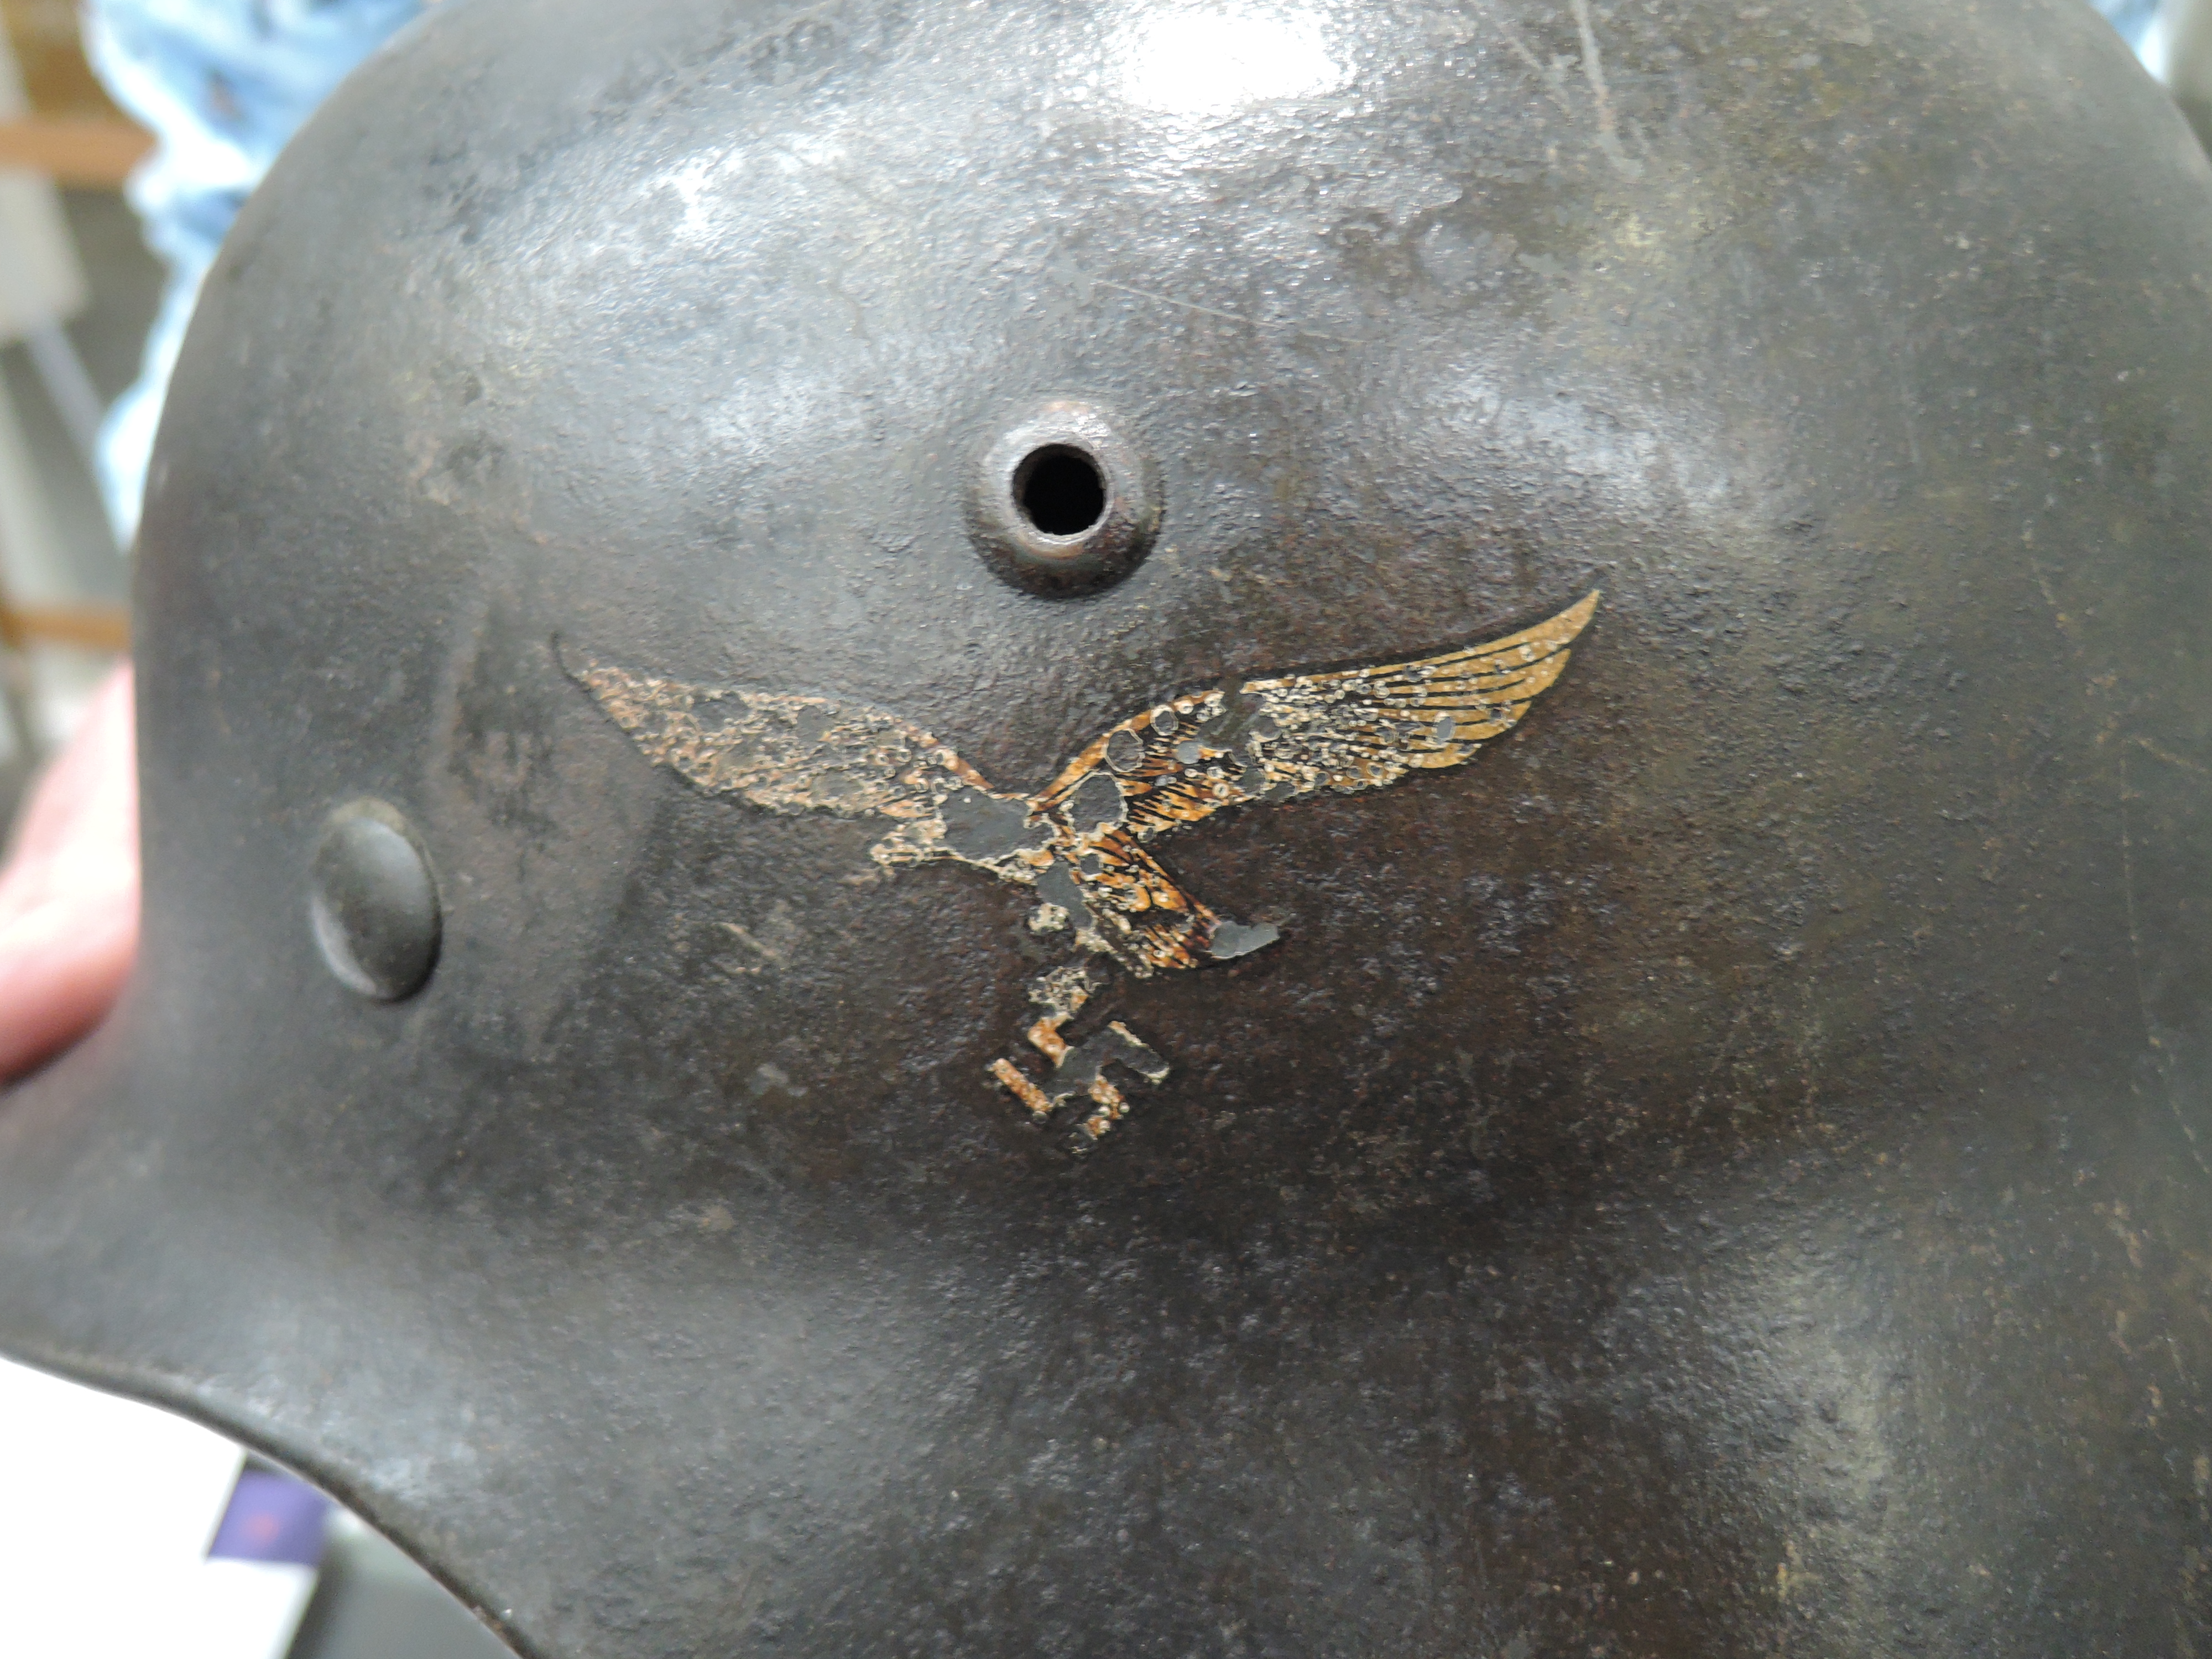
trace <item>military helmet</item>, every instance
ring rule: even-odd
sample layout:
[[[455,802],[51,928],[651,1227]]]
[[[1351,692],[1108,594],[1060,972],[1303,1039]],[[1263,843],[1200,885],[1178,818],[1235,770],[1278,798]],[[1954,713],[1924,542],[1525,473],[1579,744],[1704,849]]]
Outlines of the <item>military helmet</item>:
[[[1139,0],[1120,3],[473,0],[438,9],[342,88],[249,203],[205,287],[155,459],[137,580],[147,910],[142,967],[115,1018],[0,1109],[0,1348],[211,1422],[354,1504],[538,1659],[710,1653],[1644,1655],[2191,1652],[2209,1638],[2212,1340],[2208,512],[2212,512],[2212,168],[2106,27],[2074,3]]]

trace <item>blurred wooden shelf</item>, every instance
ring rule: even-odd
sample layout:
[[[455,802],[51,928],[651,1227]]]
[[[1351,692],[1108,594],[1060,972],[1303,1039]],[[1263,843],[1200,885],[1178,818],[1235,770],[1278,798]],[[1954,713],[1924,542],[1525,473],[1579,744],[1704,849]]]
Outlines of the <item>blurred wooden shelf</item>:
[[[129,649],[130,617],[127,609],[120,606],[89,605],[32,605],[0,608],[0,641],[19,648],[30,644],[63,645],[99,652],[123,653]]]
[[[152,149],[155,142],[151,135],[131,122],[116,118],[34,115],[0,121],[0,168],[25,169],[46,175],[64,186],[119,189],[133,167]]]

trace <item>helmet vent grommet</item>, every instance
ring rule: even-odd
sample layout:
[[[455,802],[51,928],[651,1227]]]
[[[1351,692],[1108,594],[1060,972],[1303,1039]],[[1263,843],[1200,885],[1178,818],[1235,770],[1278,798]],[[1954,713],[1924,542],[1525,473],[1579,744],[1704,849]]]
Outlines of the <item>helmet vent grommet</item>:
[[[1122,421],[1098,404],[1057,398],[1003,428],[982,450],[968,482],[968,515],[979,550],[995,573],[1015,586],[1042,596],[1065,596],[1099,591],[1125,578],[1148,552],[1162,513],[1155,471]]]
[[[337,808],[325,822],[309,867],[309,921],[325,968],[348,989],[375,1001],[397,1001],[412,995],[426,982],[436,961],[442,933],[441,907],[428,859],[404,815],[384,801],[363,798]]]

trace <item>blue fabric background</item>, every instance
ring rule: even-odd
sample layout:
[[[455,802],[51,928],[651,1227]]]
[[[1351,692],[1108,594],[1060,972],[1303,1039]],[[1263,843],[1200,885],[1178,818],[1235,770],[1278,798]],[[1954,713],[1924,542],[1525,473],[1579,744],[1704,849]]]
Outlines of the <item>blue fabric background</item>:
[[[83,24],[88,56],[113,99],[157,137],[159,147],[129,182],[128,197],[144,222],[149,243],[170,267],[168,285],[146,347],[141,378],[110,410],[102,428],[100,455],[103,494],[120,540],[135,533],[146,467],[169,374],[202,279],[238,210],[289,136],[351,69],[422,9],[422,0],[86,0]]]

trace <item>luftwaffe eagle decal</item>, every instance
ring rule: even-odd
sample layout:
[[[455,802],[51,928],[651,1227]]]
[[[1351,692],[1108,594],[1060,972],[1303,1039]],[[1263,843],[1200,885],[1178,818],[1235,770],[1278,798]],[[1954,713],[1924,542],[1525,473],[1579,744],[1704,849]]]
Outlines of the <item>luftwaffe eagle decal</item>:
[[[647,757],[707,793],[732,796],[773,812],[882,817],[890,827],[870,853],[885,868],[951,859],[1036,891],[1031,926],[1042,933],[1071,929],[1076,944],[1144,977],[1243,957],[1274,941],[1275,927],[1224,918],[1186,891],[1147,850],[1151,843],[1237,805],[1276,805],[1325,790],[1345,794],[1384,787],[1413,772],[1459,766],[1511,727],[1559,678],[1601,597],[1595,591],[1566,611],[1503,639],[1409,661],[1266,679],[1172,697],[1115,724],[1084,747],[1045,788],[1029,797],[1000,792],[937,738],[892,714],[863,702],[747,687],[698,687],[591,660],[572,673]],[[1081,1128],[1092,1141],[1127,1109],[1102,1067],[1116,1062],[1156,1082],[1168,1072],[1156,1054],[1117,1022],[1079,1048],[1059,1035],[1101,982],[1080,966],[1054,969],[1031,988],[1046,1013],[1028,1035],[1055,1067],[1043,1088],[1004,1059],[990,1070],[1041,1118],[1080,1093],[1095,1105]]]

